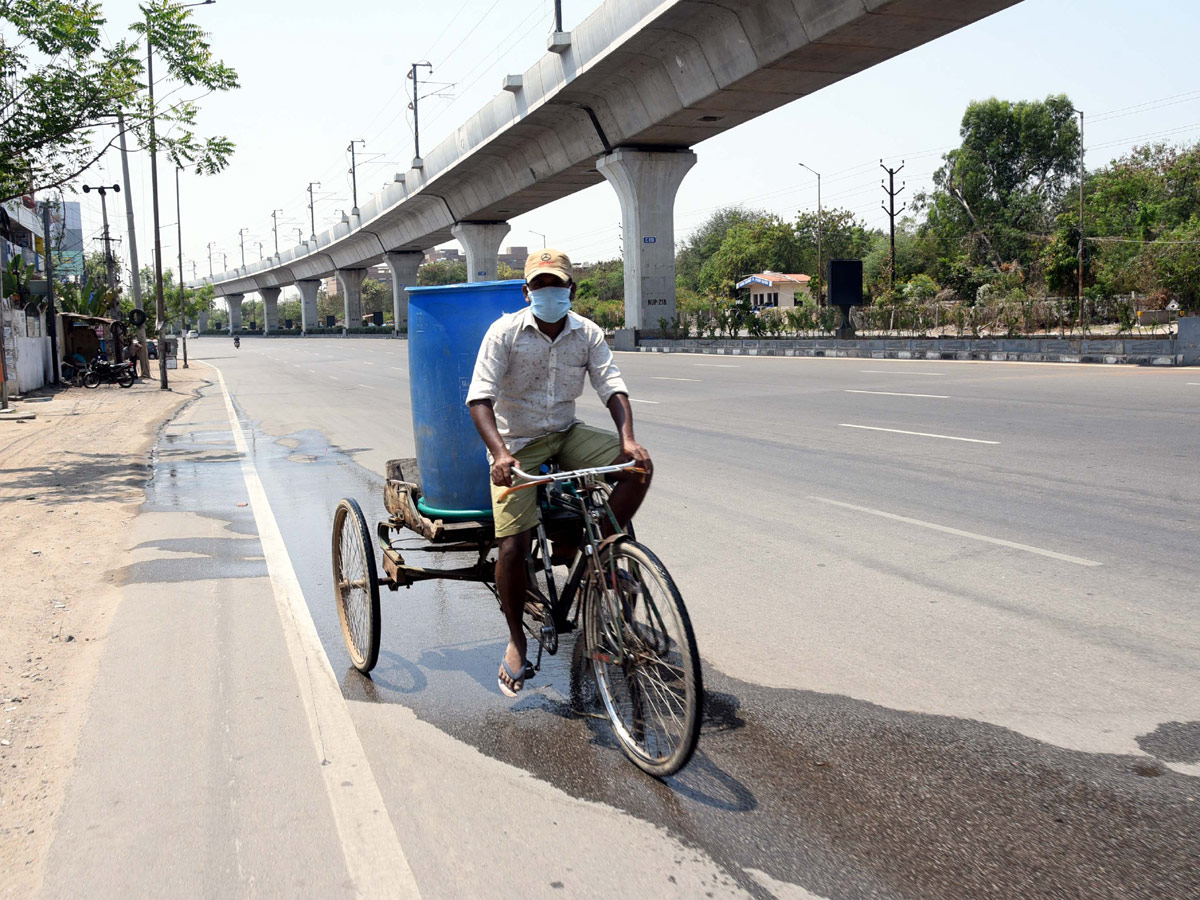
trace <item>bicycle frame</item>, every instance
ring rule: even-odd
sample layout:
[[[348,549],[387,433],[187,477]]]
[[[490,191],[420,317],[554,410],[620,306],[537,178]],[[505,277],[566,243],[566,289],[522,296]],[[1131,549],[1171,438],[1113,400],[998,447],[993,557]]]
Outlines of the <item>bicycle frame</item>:
[[[535,669],[540,669],[542,652],[547,643],[557,646],[557,630],[567,630],[582,612],[576,596],[586,576],[599,586],[601,599],[609,605],[609,612],[619,617],[623,615],[617,591],[615,565],[609,573],[601,570],[602,547],[624,539],[627,533],[618,523],[607,502],[607,485],[598,480],[602,475],[626,471],[640,471],[633,462],[622,464],[532,476],[514,466],[514,474],[524,480],[522,484],[514,486],[510,491],[537,485],[548,506],[571,510],[579,515],[584,529],[583,540],[569,568],[562,597],[558,597],[553,575],[550,542],[543,517],[539,516],[535,538],[546,581],[551,622],[543,625]],[[622,656],[624,652],[623,638],[618,629],[616,636]],[[612,533],[606,537],[602,532],[605,521],[612,526]],[[622,659],[605,657],[604,662],[619,664]],[[662,619],[655,608],[654,617]]]

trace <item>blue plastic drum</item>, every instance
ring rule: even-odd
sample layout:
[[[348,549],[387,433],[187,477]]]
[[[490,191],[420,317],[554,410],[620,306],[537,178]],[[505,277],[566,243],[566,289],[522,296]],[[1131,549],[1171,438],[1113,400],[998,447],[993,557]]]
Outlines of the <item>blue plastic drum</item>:
[[[489,469],[485,447],[474,426],[465,402],[478,351],[488,327],[503,314],[525,309],[521,280],[511,280],[409,288],[409,362],[413,426],[423,494],[421,506],[431,512],[466,513],[491,510]]]

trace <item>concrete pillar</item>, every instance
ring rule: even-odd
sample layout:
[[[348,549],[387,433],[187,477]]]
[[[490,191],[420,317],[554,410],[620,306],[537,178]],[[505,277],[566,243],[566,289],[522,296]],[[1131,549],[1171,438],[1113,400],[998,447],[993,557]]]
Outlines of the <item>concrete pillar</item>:
[[[452,226],[451,232],[463,247],[467,258],[468,282],[496,281],[498,269],[498,253],[501,242],[510,230],[510,225],[506,222],[460,222]]]
[[[239,293],[226,295],[225,299],[229,310],[229,330],[231,334],[240,330],[242,322],[242,302],[245,296]]]
[[[676,315],[673,209],[677,191],[686,173],[696,163],[696,154],[689,150],[659,152],[630,150],[622,148],[599,158],[597,169],[615,189],[620,202],[623,225],[626,328],[658,330],[660,317],[671,321]]]
[[[270,288],[262,288],[259,292],[263,302],[264,315],[263,332],[265,334],[279,330],[278,317],[278,299],[282,290],[278,286]]]
[[[362,326],[362,305],[361,286],[366,273],[366,269],[338,269],[336,275],[339,291],[344,299],[344,319],[346,328]]]
[[[408,296],[407,287],[417,284],[418,269],[424,257],[423,252],[389,252],[384,255],[391,274],[393,291],[394,333],[406,332],[408,320]]]
[[[302,333],[307,333],[309,329],[318,326],[317,295],[321,282],[317,280],[299,280],[295,284],[301,296],[301,327]]]
[[[201,309],[198,314],[198,331],[201,333],[205,332],[208,328],[209,316],[209,311],[206,309]]]

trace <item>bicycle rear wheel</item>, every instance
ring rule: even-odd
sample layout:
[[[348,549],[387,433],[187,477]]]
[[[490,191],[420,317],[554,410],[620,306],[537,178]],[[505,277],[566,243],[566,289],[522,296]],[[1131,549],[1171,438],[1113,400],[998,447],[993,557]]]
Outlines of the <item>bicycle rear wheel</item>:
[[[372,670],[378,659],[381,625],[379,588],[373,546],[364,515],[354,499],[342,499],[335,510],[333,526],[332,552],[335,599],[344,640],[354,667],[365,674]]]
[[[657,778],[675,774],[689,762],[699,739],[703,691],[699,656],[690,620],[676,585],[658,558],[641,544],[628,540],[606,548],[599,560],[607,581],[616,581],[617,589],[591,582],[587,588],[584,617],[588,652],[599,691],[621,749],[635,765]]]

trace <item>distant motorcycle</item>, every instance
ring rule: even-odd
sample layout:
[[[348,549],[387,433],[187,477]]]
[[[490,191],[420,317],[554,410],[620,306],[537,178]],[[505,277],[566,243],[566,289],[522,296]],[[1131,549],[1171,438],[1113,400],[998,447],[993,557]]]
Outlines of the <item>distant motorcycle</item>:
[[[240,347],[240,337],[234,337],[233,341],[235,349],[239,349]]]
[[[81,378],[84,388],[96,388],[102,383],[116,384],[123,388],[128,388],[133,385],[135,378],[131,362],[115,363],[102,359],[95,359]]]

